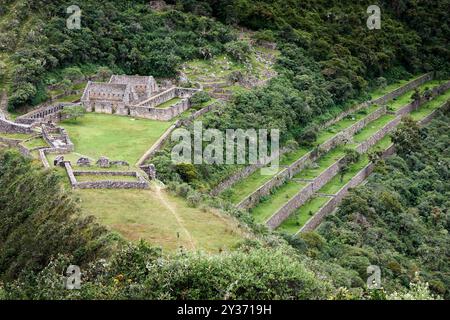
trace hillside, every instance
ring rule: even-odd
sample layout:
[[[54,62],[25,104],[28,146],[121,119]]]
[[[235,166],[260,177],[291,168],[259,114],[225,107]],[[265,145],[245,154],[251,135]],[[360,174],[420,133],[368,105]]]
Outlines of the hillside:
[[[358,299],[450,299],[449,260],[448,165],[450,86],[450,59],[448,1],[379,1],[382,29],[368,30],[366,1],[306,0],[158,0],[79,0],[81,29],[67,28],[69,0],[0,0],[0,261],[0,299]],[[273,162],[250,164],[249,150],[243,150],[244,164],[233,164],[174,162],[175,130],[191,133],[199,122],[205,132],[225,133],[229,129],[280,131],[280,166],[266,176],[260,173]],[[82,289],[69,291],[60,286],[67,264],[81,265],[86,276]],[[367,266],[381,266],[383,289],[371,290],[367,283]],[[227,146],[219,145],[213,155],[227,153]],[[121,74],[127,83],[111,81]],[[194,151],[195,137],[186,144]],[[89,89],[92,83],[103,90]]]

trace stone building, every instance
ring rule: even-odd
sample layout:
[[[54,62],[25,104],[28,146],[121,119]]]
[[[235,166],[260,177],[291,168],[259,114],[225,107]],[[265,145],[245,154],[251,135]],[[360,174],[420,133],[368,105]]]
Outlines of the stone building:
[[[147,99],[159,91],[158,86],[154,78],[150,76],[137,76],[113,75],[108,83],[94,82],[88,82],[81,99],[81,102],[88,112],[94,111],[104,113],[127,115],[129,114],[127,106],[136,104]]]
[[[81,102],[87,112],[95,112],[112,114],[136,116],[158,120],[168,120],[186,110],[190,107],[189,99],[197,89],[188,89],[178,88],[174,86],[160,88],[152,76],[142,76],[112,75],[108,83],[96,82],[89,82],[86,87],[82,96]],[[182,100],[166,108],[158,108],[158,106],[174,98],[178,98]]]

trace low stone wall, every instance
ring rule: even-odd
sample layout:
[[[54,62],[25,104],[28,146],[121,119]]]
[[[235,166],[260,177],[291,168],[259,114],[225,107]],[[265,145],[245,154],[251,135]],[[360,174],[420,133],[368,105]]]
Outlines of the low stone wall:
[[[144,118],[163,121],[168,121],[187,110],[190,108],[190,103],[188,99],[184,99],[174,105],[167,108],[160,108],[137,106],[129,106],[131,116]]]
[[[0,132],[7,133],[21,133],[28,134],[32,133],[32,131],[31,126],[17,123],[4,119],[0,119]]]
[[[319,127],[322,129],[328,127],[338,122],[350,114],[357,112],[373,104],[383,104],[390,100],[402,95],[408,91],[432,79],[432,73],[428,73],[389,93],[382,97],[366,102],[360,104],[350,109],[343,112],[334,118],[326,122]],[[237,172],[220,183],[209,193],[216,196],[239,181],[247,177],[263,166],[250,165],[243,169],[242,172]],[[267,182],[268,186],[266,187],[262,186],[260,191],[256,191],[261,194],[250,195],[247,199],[244,199],[238,206],[239,208],[244,209],[249,208],[254,202],[256,198],[266,195],[268,190],[279,185],[277,181],[271,186],[271,182]],[[311,160],[310,155],[305,155],[290,166],[291,170],[289,176],[291,177],[303,169],[306,163]],[[342,136],[337,137],[335,136],[322,144],[320,147],[324,150],[329,150],[337,144],[337,139],[341,139]],[[285,176],[285,172],[281,172],[278,174]],[[373,115],[378,117],[381,115]],[[315,161],[313,157],[311,161]]]
[[[172,132],[180,125],[180,121],[177,121],[177,122],[168,128],[164,133],[151,147],[138,161],[136,164],[137,167],[140,167],[142,165],[149,159],[157,152],[162,149],[163,146],[165,142],[169,139]]]
[[[74,171],[69,161],[65,161],[64,164],[70,182],[73,188],[84,189],[147,189],[150,187],[148,182],[137,172],[121,171]],[[80,176],[83,175],[96,175],[127,176],[131,176],[136,177],[137,181],[120,181],[112,180],[96,181],[92,181],[78,182],[75,176]]]
[[[6,144],[7,146],[11,147],[15,147],[24,140],[10,138],[2,137],[0,137],[0,143]]]
[[[72,172],[75,174],[73,175],[78,176],[103,176],[107,175],[114,176],[129,176],[138,178],[138,176],[137,172],[129,171],[104,171],[84,170],[77,170]]]
[[[78,182],[74,188],[83,189],[148,189],[149,187],[148,183],[146,182],[138,182],[118,181],[97,181],[93,182]]]
[[[362,183],[372,173],[374,168],[374,164],[370,163],[361,170],[346,184],[337,192],[335,196],[331,198],[327,203],[318,210],[316,214],[310,218],[300,230],[299,232],[305,232],[314,230],[322,221],[325,217],[334,211],[335,209],[347,194],[350,189],[355,187]],[[383,159],[391,155],[395,152],[395,148],[393,144],[383,152]]]
[[[45,125],[41,125],[42,131],[42,135],[44,139],[48,144],[54,148],[63,149],[64,149],[68,152],[70,152],[74,151],[75,147],[65,129],[60,127],[50,128]],[[59,135],[59,139],[52,138],[52,134],[56,134]],[[64,145],[58,144],[57,141],[61,141]]]
[[[429,122],[435,118],[438,113],[448,111],[450,108],[450,101],[445,101],[440,107],[433,111],[428,115],[421,120],[420,119],[419,124],[423,126],[424,125],[428,124]]]
[[[376,110],[348,128],[337,134],[320,145],[317,149],[307,153],[285,169],[280,172],[255,191],[240,202],[237,206],[239,209],[246,210],[251,208],[259,202],[261,198],[270,194],[272,190],[280,186],[299,172],[309,163],[316,161],[321,155],[328,152],[346,140],[350,140],[353,135],[364,127],[369,123],[377,119],[382,115],[386,113],[386,107],[381,107]]]
[[[356,151],[362,154],[366,152],[372,147],[379,141],[382,139],[399,124],[401,120],[401,116],[398,116],[392,120],[379,130],[373,135],[366,140],[361,143],[356,147]]]
[[[295,211],[299,207],[304,204],[312,197],[314,193],[320,189],[334,177],[339,171],[341,164],[342,159],[340,159],[323,171],[319,176],[309,183],[303,188],[295,195],[266,221],[266,224],[269,228],[274,229],[276,228]]]

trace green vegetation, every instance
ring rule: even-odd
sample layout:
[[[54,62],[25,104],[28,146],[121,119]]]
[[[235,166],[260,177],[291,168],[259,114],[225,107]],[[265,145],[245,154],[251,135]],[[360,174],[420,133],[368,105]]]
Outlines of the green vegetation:
[[[423,105],[417,110],[416,110],[411,113],[411,117],[415,120],[420,120],[422,119],[429,114],[439,107],[444,103],[450,100],[450,90],[447,90],[446,92],[430,101]]]
[[[81,198],[84,211],[97,217],[98,221],[118,232],[126,239],[136,241],[143,239],[169,251],[174,251],[181,246],[190,250],[200,249],[210,252],[233,249],[244,237],[244,233],[233,219],[211,209],[203,210],[199,208],[190,208],[184,200],[173,196],[164,191],[144,190],[102,190],[80,190],[75,193]]]
[[[290,215],[277,229],[278,231],[287,233],[292,234],[297,233],[300,229],[313,215],[315,213],[328,202],[332,198],[328,197],[323,197],[317,196],[312,198],[306,203]]]
[[[441,164],[448,161],[448,154],[442,152],[442,147],[448,143],[450,116],[442,114],[428,126],[421,129],[407,118],[392,135],[403,138],[401,146],[408,145],[408,148],[398,148],[399,154],[377,163],[375,173],[369,178],[368,183],[353,190],[344,200],[336,214],[329,216],[319,227],[317,234],[322,240],[320,249],[311,246],[305,250],[321,261],[336,263],[348,270],[353,271],[356,277],[355,281],[366,281],[365,267],[369,264],[379,265],[383,276],[383,287],[388,291],[408,285],[420,273],[421,278],[429,283],[432,292],[448,298],[450,293],[449,288],[450,280],[449,276],[448,243],[449,239],[448,226],[448,202],[449,172],[448,167]],[[410,144],[403,144],[408,140],[416,142]]]
[[[366,140],[372,136],[381,129],[387,124],[395,118],[395,115],[387,114],[371,122],[364,128],[356,134],[354,135],[353,140],[358,143],[360,143]]]
[[[31,135],[27,134],[15,133],[1,133],[0,131],[0,137],[8,138],[13,139],[25,140],[31,138]]]
[[[246,197],[272,178],[273,178],[274,174],[272,175],[262,175],[261,170],[257,170],[245,179],[241,180],[232,187],[226,194],[226,198],[230,200],[232,203],[236,204],[243,200]]]
[[[113,160],[122,160],[127,161],[130,165],[134,165],[139,159],[157,140],[162,134],[171,124],[170,122],[165,122],[142,119],[138,119],[102,114],[89,113],[75,121],[71,120],[63,121],[61,124],[67,131],[73,143],[75,144],[76,152],[97,159],[101,156],[106,156]]]
[[[26,148],[31,149],[42,147],[48,147],[48,145],[46,141],[42,138],[38,137],[40,138],[34,138],[30,140],[28,140],[22,143]]]
[[[164,103],[163,103],[159,105],[155,107],[157,108],[162,108],[160,109],[168,108],[180,102],[181,102],[182,99],[178,98],[174,98],[170,100],[169,100]]]
[[[262,199],[260,203],[251,210],[251,213],[255,220],[260,223],[263,223],[275,213],[279,209],[291,198],[301,190],[307,183],[292,180],[288,181],[277,189],[271,195],[267,197]]]

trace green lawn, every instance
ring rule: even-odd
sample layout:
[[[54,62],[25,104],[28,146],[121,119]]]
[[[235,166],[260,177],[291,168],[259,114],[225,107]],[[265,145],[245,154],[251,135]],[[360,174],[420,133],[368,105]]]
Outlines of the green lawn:
[[[320,175],[323,171],[340,159],[345,155],[345,146],[341,145],[333,149],[320,157],[317,162],[310,167],[311,168],[306,168],[293,177],[295,178],[304,179],[313,179]]]
[[[251,211],[251,213],[257,222],[262,223],[266,221],[269,218],[291,198],[301,190],[307,183],[305,182],[298,182],[290,180],[274,191],[272,195],[264,199],[254,207]]]
[[[291,152],[285,154],[281,156],[280,163],[280,165],[290,165],[292,164],[299,159],[312,150],[312,148],[304,147],[299,147],[299,148]]]
[[[187,249],[200,249],[216,253],[223,249],[232,249],[247,236],[246,232],[240,228],[237,221],[230,217],[211,210],[204,210],[188,207],[184,200],[173,196],[163,191],[158,192],[151,190],[77,190],[73,191],[80,197],[84,214],[92,214],[102,223],[131,241],[137,241],[143,239],[156,246],[161,246],[164,250],[175,251],[181,246]]]
[[[183,99],[177,97],[167,101],[166,102],[156,106],[156,108],[158,108],[163,109],[168,108],[178,103]]]
[[[389,103],[388,104],[389,108],[393,110],[394,111],[396,111],[400,109],[413,101],[412,96],[415,91],[416,90],[410,90],[401,96],[397,98]],[[427,89],[432,89],[440,85],[444,82],[446,81],[442,80],[433,80],[425,83],[417,87],[417,88],[422,95]]]
[[[340,132],[348,128],[357,122],[366,117],[380,107],[376,105],[372,105],[367,108],[363,109],[356,113],[348,116],[331,126],[320,131],[317,138],[316,145],[320,145],[334,136]]]
[[[232,203],[236,204],[243,200],[246,197],[272,178],[275,175],[262,175],[259,169],[245,179],[241,180],[231,187],[228,192],[227,197]]]
[[[425,104],[420,107],[419,109],[412,112],[411,115],[412,118],[417,121],[422,119],[438,108],[446,101],[450,100],[450,90],[447,90],[445,93],[437,97]]]
[[[418,78],[423,75],[420,75],[413,78],[405,80],[401,80],[389,85],[384,88],[375,90],[371,94],[372,99],[375,99],[380,97],[408,83]]]
[[[312,198],[306,203],[289,216],[276,230],[290,234],[294,234],[299,231],[299,230],[311,217],[311,216],[327,203],[331,198],[327,197],[316,196]]]
[[[122,160],[127,161],[130,165],[134,165],[140,158],[157,140],[172,123],[166,122],[143,119],[136,119],[128,117],[104,114],[89,113],[75,121],[71,120],[62,122],[61,126],[67,130],[70,137],[75,146],[76,153],[82,154],[94,159],[104,156],[108,157],[112,160]]]
[[[26,148],[31,149],[41,147],[48,147],[48,145],[46,141],[42,138],[38,137],[40,138],[34,138],[25,142],[22,143]]]
[[[73,102],[81,99],[82,94],[77,94],[75,95],[71,95],[65,96],[54,101],[57,102]]]
[[[31,138],[31,136],[30,134],[12,133],[1,133],[0,131],[0,137],[12,139],[18,139],[23,140]]]
[[[354,135],[353,140],[356,142],[360,143],[366,140],[372,136],[378,131],[395,118],[395,116],[390,114],[386,114],[375,120],[370,123],[364,128],[361,131]]]

